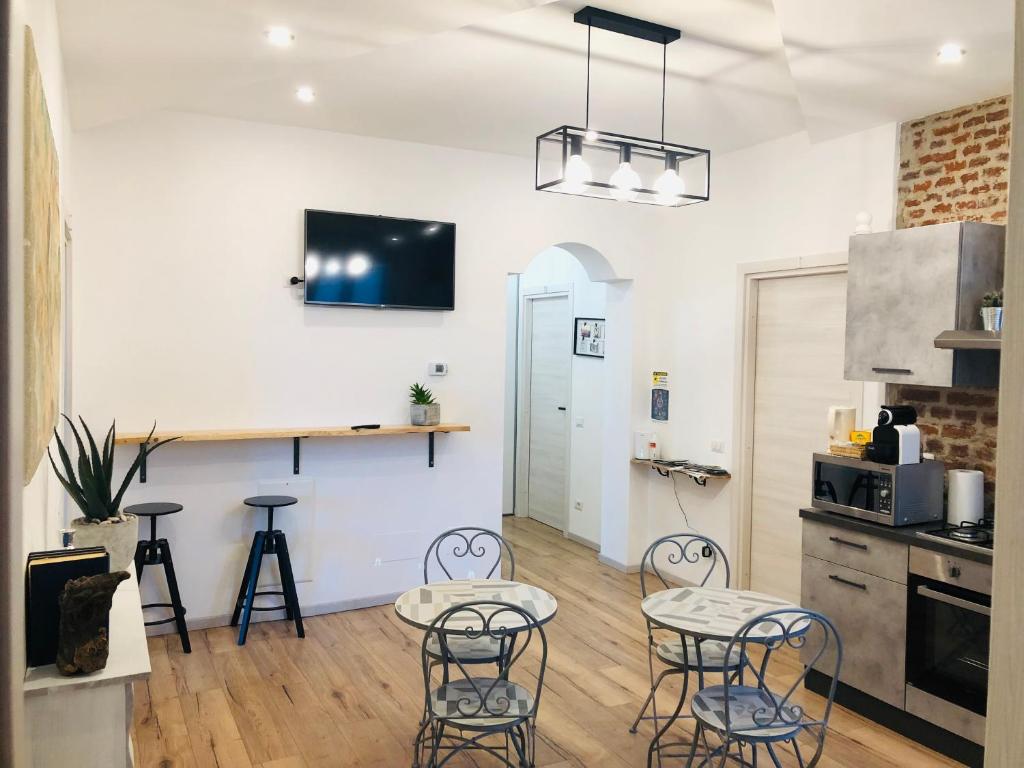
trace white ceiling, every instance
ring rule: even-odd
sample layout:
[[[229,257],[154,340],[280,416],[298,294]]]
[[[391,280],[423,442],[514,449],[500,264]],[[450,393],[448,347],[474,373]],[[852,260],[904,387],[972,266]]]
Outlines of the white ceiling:
[[[85,129],[154,109],[171,109],[529,156],[535,135],[564,123],[583,124],[587,29],[571,20],[581,0],[57,0],[74,128]],[[726,152],[807,128],[817,140],[1010,92],[1012,72],[1013,0],[899,0],[633,0],[604,0],[600,7],[683,29],[683,39],[669,46],[666,139]],[[595,29],[592,36],[591,125],[614,132],[653,137],[660,133],[661,49],[657,45]],[[294,46],[278,50],[266,44],[263,30],[274,23],[288,26],[297,34]],[[938,65],[935,54],[940,43],[957,40],[969,53],[960,66]],[[318,94],[314,105],[299,104],[293,93],[299,84],[311,84]]]

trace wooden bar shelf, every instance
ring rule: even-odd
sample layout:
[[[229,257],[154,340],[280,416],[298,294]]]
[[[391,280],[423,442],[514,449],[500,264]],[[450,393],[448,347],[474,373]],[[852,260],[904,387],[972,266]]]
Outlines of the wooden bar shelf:
[[[434,467],[434,439],[436,433],[469,432],[471,426],[463,424],[439,424],[431,426],[397,425],[358,429],[348,426],[300,428],[278,428],[159,431],[150,436],[148,432],[126,433],[117,436],[115,443],[119,445],[138,445],[141,453],[147,443],[176,437],[180,442],[215,442],[266,439],[291,439],[293,443],[293,474],[300,474],[300,439],[323,438],[392,436],[412,434],[426,434],[428,438],[428,467]],[[147,472],[146,458],[144,452],[139,471],[139,481],[145,484]]]
[[[633,464],[646,466],[658,472],[658,474],[664,477],[668,477],[673,473],[680,474],[690,478],[698,485],[702,487],[706,486],[708,480],[727,480],[731,478],[731,474],[712,474],[689,467],[682,466],[676,467],[661,464],[656,461],[633,458],[629,461]]]

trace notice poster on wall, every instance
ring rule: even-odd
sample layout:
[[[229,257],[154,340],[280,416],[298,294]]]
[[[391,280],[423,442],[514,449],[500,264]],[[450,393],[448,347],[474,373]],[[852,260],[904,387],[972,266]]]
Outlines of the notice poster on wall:
[[[668,422],[669,414],[669,405],[668,372],[662,371],[652,371],[651,410],[651,419],[657,421]]]

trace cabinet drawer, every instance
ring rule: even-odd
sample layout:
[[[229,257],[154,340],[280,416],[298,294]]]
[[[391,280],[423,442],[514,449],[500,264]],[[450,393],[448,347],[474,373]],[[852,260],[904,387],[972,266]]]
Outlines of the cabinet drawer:
[[[907,603],[906,586],[806,555],[802,557],[801,606],[825,615],[835,624],[843,644],[843,658],[839,676],[841,681],[867,694],[901,709],[905,707],[905,670]],[[833,674],[835,661],[834,652],[821,658],[813,667],[826,674]],[[801,652],[804,663],[811,663],[814,643],[810,641]]]
[[[909,545],[875,536],[854,531],[841,527],[806,519],[803,520],[802,539],[803,554],[896,582],[907,583]]]

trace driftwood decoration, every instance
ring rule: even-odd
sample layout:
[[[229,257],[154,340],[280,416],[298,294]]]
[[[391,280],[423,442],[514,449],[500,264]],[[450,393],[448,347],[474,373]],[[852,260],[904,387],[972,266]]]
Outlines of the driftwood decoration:
[[[130,577],[125,570],[110,573],[88,576],[69,580],[59,598],[60,613],[59,636],[56,664],[59,672],[64,675],[93,672],[105,668],[108,656],[109,644],[107,625],[113,596],[120,582]]]

